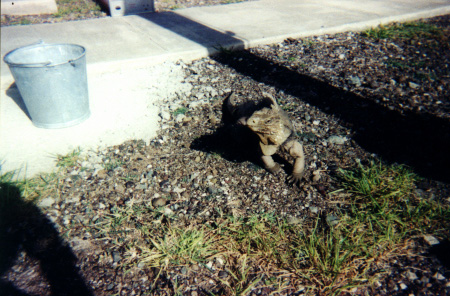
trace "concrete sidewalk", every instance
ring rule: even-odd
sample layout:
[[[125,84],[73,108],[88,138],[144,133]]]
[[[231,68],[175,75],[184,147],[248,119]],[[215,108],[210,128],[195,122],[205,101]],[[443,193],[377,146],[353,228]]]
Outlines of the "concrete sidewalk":
[[[11,74],[2,60],[1,67],[0,138],[0,162],[3,161],[2,172],[27,167],[27,176],[52,169],[54,162],[49,154],[63,154],[80,145],[83,149],[117,144],[131,138],[142,138],[148,141],[158,129],[157,112],[151,103],[157,97],[150,97],[145,84],[156,80],[153,72],[162,70],[154,65],[181,59],[185,62],[212,54],[222,47],[245,48],[282,41],[289,37],[293,38],[321,34],[363,29],[394,21],[404,21],[446,14],[450,14],[450,0],[260,0],[227,5],[192,8],[168,12],[155,13],[54,24],[44,24],[27,26],[5,27],[1,28],[1,58],[10,50],[42,40],[47,43],[72,43],[84,46],[87,50],[87,63],[92,117],[78,126],[58,130],[49,130],[36,128],[15,101],[20,101],[20,96],[14,86]],[[125,116],[122,112],[125,102],[133,95],[133,107],[128,101]],[[169,80],[164,81],[160,76],[157,84],[176,84]],[[111,101],[105,96],[121,94]],[[132,83],[137,73],[141,76]],[[105,133],[112,135],[107,138],[102,137]],[[118,125],[117,116],[123,121]],[[106,105],[109,111],[104,111]]]

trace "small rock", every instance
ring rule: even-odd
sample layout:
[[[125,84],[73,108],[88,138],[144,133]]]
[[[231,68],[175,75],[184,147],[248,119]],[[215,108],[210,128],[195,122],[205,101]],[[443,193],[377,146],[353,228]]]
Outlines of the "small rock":
[[[216,260],[219,265],[223,265],[224,264],[224,260],[222,258],[218,257],[217,256]]]
[[[97,172],[97,177],[101,179],[104,179],[108,176],[106,170],[101,170]]]
[[[115,191],[121,194],[123,194],[125,191],[125,187],[123,185],[117,184],[115,187]]]
[[[320,170],[317,170],[313,172],[313,176],[312,180],[315,182],[318,182],[319,181],[321,177],[320,172]]]
[[[171,118],[171,117],[170,113],[165,111],[161,111],[159,115],[163,120],[170,120]]]
[[[199,266],[197,264],[193,264],[191,267],[192,270],[197,271],[199,270]]]
[[[362,83],[361,84],[361,79],[359,77],[355,76],[350,76],[349,79],[351,84],[357,87],[360,87]]]
[[[175,213],[169,208],[164,208],[164,214],[167,215],[172,215]]]
[[[436,273],[433,277],[438,280],[445,280],[446,279],[442,274],[438,273]]]
[[[144,190],[148,189],[148,185],[146,184],[138,184],[136,187],[136,189]]]
[[[183,121],[186,116],[183,114],[178,114],[175,119],[175,122],[179,123],[183,122]]]
[[[326,218],[327,223],[331,226],[334,226],[338,224],[339,222],[339,218],[337,216],[333,215],[328,215]]]
[[[404,290],[408,288],[406,284],[402,283],[399,284],[401,289]]]
[[[419,278],[417,276],[415,273],[408,270],[405,274],[406,278],[407,278],[411,281],[413,281]]]
[[[330,136],[327,141],[332,144],[343,145],[348,139],[346,137],[340,136],[336,136],[336,135],[334,136]]]
[[[431,235],[424,235],[424,240],[430,245],[435,245],[439,244],[439,240],[433,236]]]
[[[210,269],[211,269],[213,265],[213,263],[214,262],[210,261],[205,265]]]
[[[410,88],[415,89],[417,89],[421,86],[413,82],[409,82],[408,84]]]
[[[208,192],[211,194],[216,194],[218,193],[218,189],[217,188],[213,186],[209,186],[208,188]]]
[[[319,208],[314,206],[309,208],[312,213],[317,214],[319,209],[317,209]]]
[[[116,251],[113,251],[112,253],[112,257],[114,262],[119,262],[121,259],[120,253]]]
[[[181,269],[181,273],[184,275],[186,275],[188,271],[186,267],[187,266],[183,266]]]
[[[161,207],[166,205],[167,204],[167,200],[163,198],[155,198],[157,199],[153,199],[152,202],[153,207]]]
[[[270,196],[266,195],[262,195],[262,199],[265,201],[270,201],[270,199],[271,201]]]
[[[320,124],[320,120],[314,120],[313,123],[313,125],[319,125]]]
[[[56,201],[52,198],[50,197],[46,197],[48,198],[45,198],[39,202],[39,207],[45,208],[47,207],[51,207],[55,202]]]
[[[228,273],[225,271],[220,271],[218,275],[220,278],[224,278],[228,277]]]
[[[287,218],[287,223],[290,225],[297,225],[302,223],[302,219],[292,216],[291,216]]]

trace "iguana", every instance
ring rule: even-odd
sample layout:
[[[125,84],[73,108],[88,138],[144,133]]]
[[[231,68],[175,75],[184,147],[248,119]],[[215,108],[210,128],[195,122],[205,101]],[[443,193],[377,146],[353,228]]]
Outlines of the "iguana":
[[[280,148],[287,152],[295,159],[292,173],[288,180],[293,183],[298,185],[303,177],[304,173],[305,161],[303,149],[302,145],[296,140],[293,125],[287,114],[279,107],[276,101],[270,94],[264,93],[263,99],[256,102],[251,100],[239,103],[239,99],[234,93],[230,93],[224,101],[224,113],[229,112],[224,118],[229,122],[240,125],[245,126],[258,136],[261,159],[266,169],[270,172],[276,174],[280,169],[280,165],[275,162],[272,157]]]

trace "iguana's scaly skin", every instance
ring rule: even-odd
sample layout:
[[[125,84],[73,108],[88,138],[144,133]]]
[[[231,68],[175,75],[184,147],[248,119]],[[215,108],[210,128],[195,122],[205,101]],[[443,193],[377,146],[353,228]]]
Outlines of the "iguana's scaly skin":
[[[288,116],[278,105],[275,99],[269,94],[264,94],[264,100],[269,102],[270,107],[264,107],[258,110],[250,110],[257,107],[255,104],[247,104],[241,105],[241,109],[233,103],[235,99],[234,94],[230,94],[227,104],[230,113],[237,117],[237,123],[246,126],[260,138],[259,145],[261,149],[261,157],[266,169],[272,173],[277,173],[280,169],[279,164],[275,163],[272,157],[280,148],[289,153],[295,160],[292,174],[289,178],[292,183],[299,184],[304,174],[305,160],[302,145],[297,141],[289,138],[295,132],[291,121]]]

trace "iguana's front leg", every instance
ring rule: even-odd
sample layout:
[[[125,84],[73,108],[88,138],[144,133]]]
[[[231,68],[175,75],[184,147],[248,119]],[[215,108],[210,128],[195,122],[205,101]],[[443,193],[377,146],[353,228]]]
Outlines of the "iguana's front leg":
[[[267,155],[263,155],[261,158],[263,162],[265,167],[270,173],[275,174],[281,169],[280,165],[275,162],[274,161],[272,157],[272,156]]]
[[[304,173],[305,165],[305,161],[303,149],[302,145],[298,142],[294,140],[293,140],[286,142],[284,145],[284,149],[295,159],[294,164],[293,171],[291,175],[288,179],[293,183],[297,185],[299,185],[300,182],[303,177]]]

